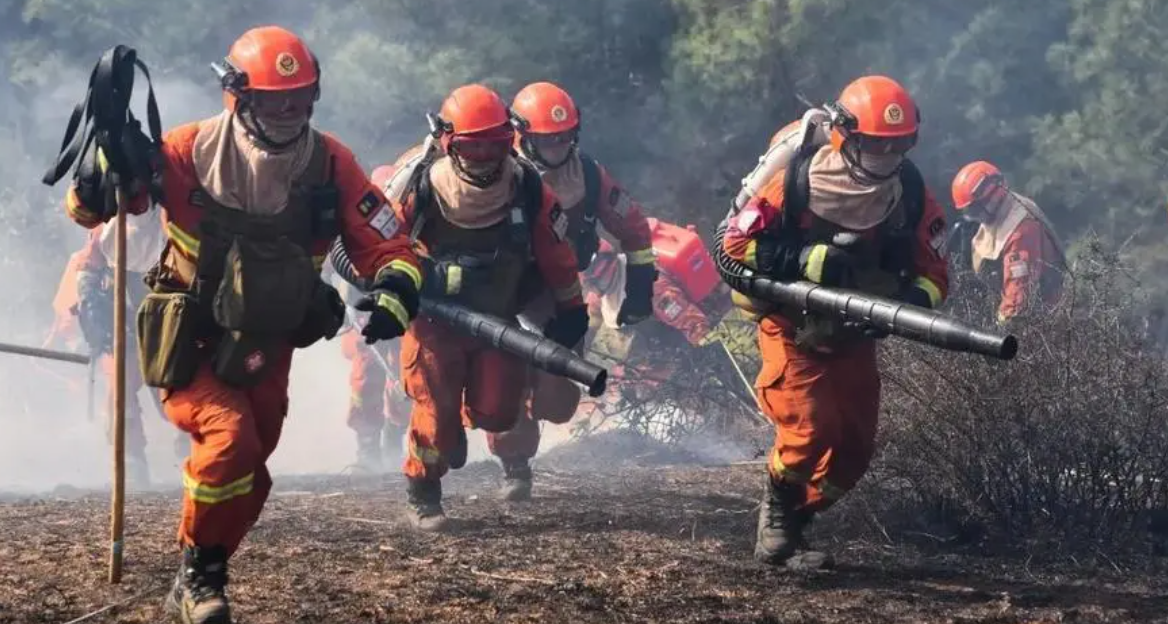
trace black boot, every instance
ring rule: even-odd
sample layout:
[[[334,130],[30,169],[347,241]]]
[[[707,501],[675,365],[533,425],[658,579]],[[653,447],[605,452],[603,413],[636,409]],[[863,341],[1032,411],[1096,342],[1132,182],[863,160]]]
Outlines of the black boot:
[[[785,564],[788,569],[804,571],[811,571],[831,568],[835,565],[834,558],[828,553],[816,549],[809,544],[804,534],[814,519],[815,512],[804,508],[796,510],[796,520],[800,526],[798,543],[796,545],[796,552],[786,560]]]
[[[764,494],[760,506],[759,517],[754,555],[755,559],[764,563],[775,565],[785,563],[795,552],[802,539],[803,522],[796,508],[805,501],[806,486],[786,481],[775,482],[768,472],[765,476]]]
[[[382,457],[381,433],[377,432],[357,432],[357,460],[354,468],[358,473],[369,474],[378,474],[383,470]]]
[[[444,528],[447,520],[441,502],[442,495],[441,482],[437,479],[422,479],[408,478],[408,487],[407,519],[414,528],[427,532],[436,532]]]
[[[230,608],[225,592],[228,580],[226,548],[220,546],[204,547],[188,546],[183,549],[183,559],[172,591],[166,601],[166,610],[178,616],[181,624],[231,624]]]
[[[532,471],[526,459],[503,461],[503,465],[505,480],[504,484],[500,491],[500,496],[503,500],[516,502],[530,500],[532,488]]]

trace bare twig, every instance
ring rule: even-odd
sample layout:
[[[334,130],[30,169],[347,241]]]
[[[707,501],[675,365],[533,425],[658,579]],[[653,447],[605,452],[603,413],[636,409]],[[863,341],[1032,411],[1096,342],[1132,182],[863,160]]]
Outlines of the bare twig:
[[[87,621],[112,610],[130,603],[138,599],[149,595],[157,591],[164,586],[160,583],[154,583],[142,591],[126,598],[118,602],[111,604],[64,623],[67,624],[76,624]]]

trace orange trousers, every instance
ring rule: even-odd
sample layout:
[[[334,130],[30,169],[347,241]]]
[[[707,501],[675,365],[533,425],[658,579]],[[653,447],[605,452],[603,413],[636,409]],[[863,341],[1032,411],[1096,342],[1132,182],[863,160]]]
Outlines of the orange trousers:
[[[774,479],[807,484],[805,506],[817,512],[826,509],[856,485],[868,468],[873,454],[877,429],[881,384],[876,362],[874,341],[866,340],[831,354],[821,354],[803,350],[794,343],[792,331],[768,318],[760,323],[759,342],[763,365],[756,382],[757,397],[763,411],[776,426],[776,436],[769,463],[769,470]]]
[[[533,369],[529,376],[530,389],[525,411],[511,430],[502,432],[488,432],[486,436],[490,452],[506,462],[523,461],[531,459],[537,454],[541,438],[539,420],[561,425],[571,420],[578,408],[582,394],[580,387],[570,380]]]
[[[217,378],[208,362],[201,366],[190,386],[164,393],[163,402],[167,416],[176,427],[190,434],[192,443],[190,455],[184,464],[184,493],[179,539],[185,545],[211,546],[222,545],[232,554],[259,516],[273,484],[265,462],[276,448],[288,407],[288,382],[293,350],[289,346],[273,356],[267,377],[256,386],[244,389],[232,388]]]
[[[408,453],[403,470],[407,477],[421,479],[439,479],[452,467],[461,467],[465,461],[467,443],[464,425],[495,433],[509,431],[521,417],[526,399],[528,367],[526,363],[477,339],[464,336],[438,321],[422,316],[413,322],[401,342],[402,377],[407,394],[414,400],[408,434]]]
[[[381,343],[366,345],[360,333],[350,330],[341,336],[342,351],[350,361],[350,397],[346,423],[349,428],[361,434],[375,434],[381,431],[386,423],[403,431],[408,423],[408,409],[393,400],[387,400],[387,395],[392,397],[399,384],[398,380],[389,376],[378,359],[375,348],[384,353],[386,363],[393,369],[399,367],[398,359],[400,343],[385,346]]]

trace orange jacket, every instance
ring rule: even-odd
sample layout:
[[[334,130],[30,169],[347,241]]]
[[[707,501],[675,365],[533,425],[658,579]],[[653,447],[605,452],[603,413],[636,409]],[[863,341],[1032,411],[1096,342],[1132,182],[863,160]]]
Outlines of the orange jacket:
[[[420,289],[421,274],[417,258],[410,246],[407,230],[394,227],[383,194],[371,184],[352,152],[338,140],[326,133],[324,145],[335,161],[334,181],[340,193],[338,212],[342,239],[358,272],[363,275],[376,275],[381,269],[390,268],[410,276]],[[192,157],[193,145],[198,131],[199,121],[175,127],[164,135],[162,151],[162,182],[165,201],[163,207],[167,235],[173,248],[191,261],[198,260],[198,227],[203,210],[191,202],[192,192],[200,189]],[[87,228],[94,228],[100,224],[94,211],[81,204],[75,184],[69,190],[66,199],[66,212],[75,222]],[[311,251],[318,267],[322,264],[333,239],[314,240]],[[141,214],[150,206],[148,196],[142,192],[131,200],[130,213]]]
[[[651,232],[647,220],[639,203],[618,184],[603,166],[597,163],[600,175],[600,182],[595,213],[603,229],[619,242],[620,251],[625,253],[630,264],[653,264]],[[579,205],[572,210],[582,210]]]
[[[1002,252],[1001,289],[1002,294],[998,312],[999,321],[1008,320],[1023,311],[1027,305],[1027,298],[1034,294],[1047,304],[1054,304],[1061,294],[1063,261],[1061,255],[1040,222],[1033,218],[1025,218],[1007,239]]]
[[[730,257],[757,270],[755,254],[760,238],[771,236],[781,222],[786,172],[783,170],[766,183],[761,192],[751,198],[740,212],[730,218],[723,242],[723,248]],[[948,263],[938,252],[945,233],[943,209],[926,187],[923,213],[915,231],[913,257],[914,283],[929,294],[934,307],[944,300],[948,287]],[[798,227],[811,228],[815,218],[809,209],[802,214]],[[860,234],[866,239],[875,240],[879,230],[878,226]]]
[[[557,309],[563,310],[584,305],[581,287],[577,271],[576,256],[564,235],[567,217],[563,212],[554,194],[547,185],[542,184],[542,202],[532,229],[531,249],[535,259],[535,263],[546,287],[550,289],[556,301]],[[399,200],[395,199],[390,202],[393,208],[401,231],[409,233],[414,229],[416,211],[414,206],[415,192],[409,191]]]

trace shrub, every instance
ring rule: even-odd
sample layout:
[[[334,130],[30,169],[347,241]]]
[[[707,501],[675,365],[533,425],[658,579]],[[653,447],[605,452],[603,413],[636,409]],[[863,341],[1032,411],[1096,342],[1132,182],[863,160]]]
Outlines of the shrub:
[[[1010,363],[945,352],[897,340],[885,341],[881,354],[884,383],[882,451],[873,472],[926,509],[942,512],[938,518],[1020,538],[1043,535],[1050,531],[1104,542],[1130,535],[1159,510],[1168,509],[1168,373],[1158,347],[1147,340],[1135,313],[1142,306],[1138,288],[1116,256],[1094,242],[1088,242],[1072,268],[1064,298],[1056,307],[1038,311],[1011,328],[1021,342],[1018,357]],[[991,326],[993,301],[977,288],[973,276],[957,274],[950,312],[983,326]]]

